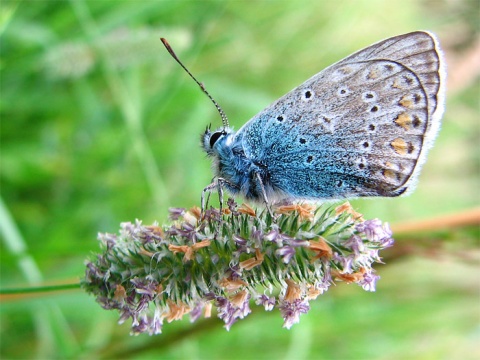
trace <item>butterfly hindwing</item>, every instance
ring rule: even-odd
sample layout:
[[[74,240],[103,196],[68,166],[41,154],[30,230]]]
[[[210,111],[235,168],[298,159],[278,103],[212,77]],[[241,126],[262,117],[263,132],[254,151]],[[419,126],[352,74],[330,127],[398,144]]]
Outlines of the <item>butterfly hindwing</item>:
[[[316,199],[367,196],[397,196],[409,189],[439,128],[443,102],[443,90],[440,85],[443,69],[435,40],[430,33],[416,32],[388,39],[366,48],[325,69],[291,91],[251,119],[236,135],[241,138],[246,155],[256,162],[268,168],[270,186],[293,197]]]

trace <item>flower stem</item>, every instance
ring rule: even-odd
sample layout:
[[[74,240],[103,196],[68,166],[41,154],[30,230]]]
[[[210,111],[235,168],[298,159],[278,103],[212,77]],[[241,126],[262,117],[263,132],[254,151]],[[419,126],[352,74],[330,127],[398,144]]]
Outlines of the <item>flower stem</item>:
[[[0,295],[24,294],[31,293],[49,292],[58,291],[69,289],[79,289],[82,285],[79,283],[72,283],[70,284],[49,285],[47,286],[28,287],[12,288],[0,289]]]

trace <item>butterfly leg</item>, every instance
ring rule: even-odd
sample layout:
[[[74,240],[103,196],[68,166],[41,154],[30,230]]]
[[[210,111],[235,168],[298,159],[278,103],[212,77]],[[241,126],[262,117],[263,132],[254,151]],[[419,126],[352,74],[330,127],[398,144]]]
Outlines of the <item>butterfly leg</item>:
[[[261,178],[260,174],[257,172],[256,171],[255,175],[260,186],[262,194],[263,199],[266,207],[272,219],[276,219],[275,218],[271,209],[266,192],[265,187]]]
[[[201,208],[202,214],[204,211],[208,206],[209,201],[211,192],[213,188],[214,188],[219,185],[217,185],[216,178],[212,178],[211,183],[207,187],[203,189],[201,197]],[[206,202],[205,199],[205,193],[207,193]]]
[[[203,189],[201,197],[201,208],[202,214],[204,213],[208,204],[211,192],[216,188],[219,186],[217,181],[214,181]],[[205,202],[205,195],[207,195],[206,200]]]
[[[219,205],[220,215],[223,211],[223,191],[224,187],[230,189],[234,192],[239,190],[238,186],[234,184],[223,178],[218,177],[202,191],[201,202],[202,213],[204,213],[208,205],[208,201],[211,193],[215,188],[218,190],[219,199],[220,207]],[[208,194],[207,198],[207,202],[205,205],[205,193]]]

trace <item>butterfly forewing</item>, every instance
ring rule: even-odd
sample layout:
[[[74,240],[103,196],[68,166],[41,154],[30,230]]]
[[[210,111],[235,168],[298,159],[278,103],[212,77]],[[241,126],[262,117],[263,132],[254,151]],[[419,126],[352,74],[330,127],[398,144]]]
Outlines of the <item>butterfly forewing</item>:
[[[246,154],[254,162],[266,167],[272,187],[290,196],[315,199],[366,196],[397,196],[410,189],[419,169],[440,125],[440,117],[443,110],[443,91],[441,87],[443,68],[436,41],[430,33],[416,32],[381,41],[350,56],[320,72],[281,98],[249,121],[237,134],[243,141]]]

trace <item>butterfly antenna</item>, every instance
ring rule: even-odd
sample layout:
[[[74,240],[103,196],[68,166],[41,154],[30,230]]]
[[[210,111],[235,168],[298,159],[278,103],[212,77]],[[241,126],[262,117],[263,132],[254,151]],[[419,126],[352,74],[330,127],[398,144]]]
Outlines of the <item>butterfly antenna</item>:
[[[165,38],[160,38],[163,44],[166,48],[167,50],[170,54],[196,83],[197,83],[203,92],[205,93],[215,106],[221,117],[224,128],[230,127],[229,126],[229,125],[227,117],[225,113],[218,103],[216,102],[206,89],[203,84],[198,81],[193,75],[180,60],[175,53]]]

